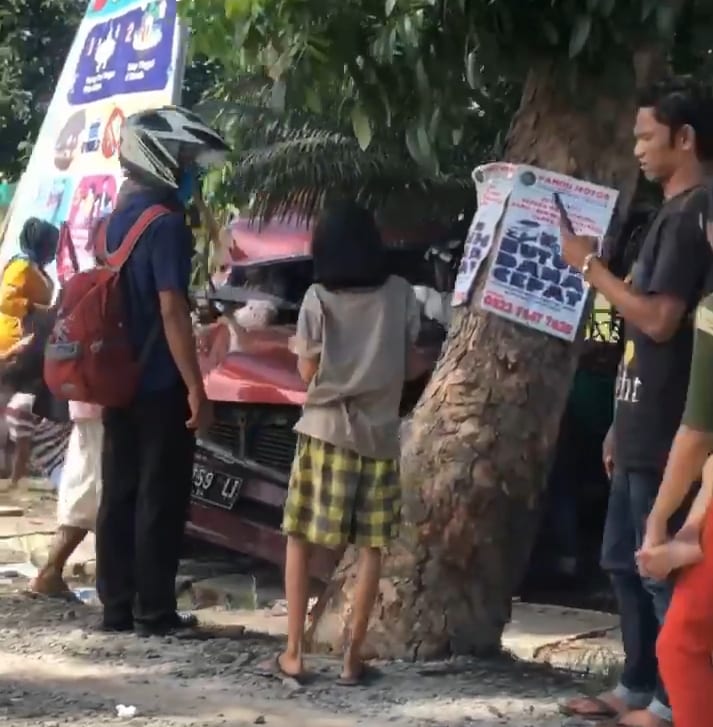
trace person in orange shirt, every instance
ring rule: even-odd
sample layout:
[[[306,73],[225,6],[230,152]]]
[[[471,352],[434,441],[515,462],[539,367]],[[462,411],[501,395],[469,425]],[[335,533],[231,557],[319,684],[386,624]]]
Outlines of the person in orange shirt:
[[[20,234],[20,253],[10,259],[2,273],[0,280],[0,353],[7,351],[25,335],[31,332],[32,326],[31,322],[33,313],[47,311],[51,304],[53,293],[53,282],[44,269],[56,256],[59,234],[57,228],[47,222],[31,217],[25,223]]]

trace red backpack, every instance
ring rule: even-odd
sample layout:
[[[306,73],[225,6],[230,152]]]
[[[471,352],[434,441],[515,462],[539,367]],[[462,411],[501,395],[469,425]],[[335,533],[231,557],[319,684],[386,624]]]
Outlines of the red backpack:
[[[45,350],[44,375],[45,383],[54,396],[61,399],[97,404],[106,407],[123,407],[131,403],[137,391],[142,364],[153,342],[153,332],[137,360],[127,331],[126,314],[119,272],[129,258],[141,236],[154,221],[171,211],[160,205],[154,205],[145,210],[127,233],[119,248],[113,253],[107,253],[106,232],[109,218],[101,219],[92,235],[98,266],[85,271],[76,271],[66,282],[62,290],[55,323]],[[76,258],[71,262],[76,266]]]

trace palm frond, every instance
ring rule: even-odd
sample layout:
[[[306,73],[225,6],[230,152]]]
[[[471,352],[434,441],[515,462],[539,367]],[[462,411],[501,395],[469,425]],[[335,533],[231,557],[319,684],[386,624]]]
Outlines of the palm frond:
[[[294,217],[301,220],[313,217],[327,200],[334,196],[351,196],[384,215],[400,217],[407,215],[410,221],[451,218],[472,202],[473,191],[468,169],[464,165],[457,173],[432,175],[427,173],[405,153],[404,146],[395,137],[376,140],[363,151],[350,130],[342,129],[333,120],[303,111],[279,113],[267,105],[255,101],[230,103],[210,98],[198,105],[197,110],[218,126],[235,147],[231,165],[222,180],[222,193],[251,200],[250,215],[259,219]]]

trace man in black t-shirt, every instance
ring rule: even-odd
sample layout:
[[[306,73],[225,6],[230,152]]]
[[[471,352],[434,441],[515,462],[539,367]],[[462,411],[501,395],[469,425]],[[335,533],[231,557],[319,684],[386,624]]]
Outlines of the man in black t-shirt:
[[[625,321],[625,350],[616,381],[616,407],[613,427],[605,443],[605,465],[613,471],[602,549],[602,567],[609,573],[618,602],[626,660],[622,676],[615,689],[598,697],[572,700],[565,711],[584,716],[618,716],[618,724],[630,727],[661,727],[673,722],[667,696],[658,674],[655,643],[671,597],[671,584],[640,577],[634,555],[642,544],[646,521],[657,493],[671,444],[683,412],[689,375],[693,336],[692,313],[706,291],[713,262],[713,252],[706,238],[707,196],[703,188],[703,165],[713,158],[713,102],[709,93],[688,79],[670,79],[641,93],[635,127],[635,154],[646,177],[662,185],[665,201],[649,228],[628,281],[617,279],[599,258],[595,241],[563,232],[563,258],[582,272],[586,280],[615,306]]]

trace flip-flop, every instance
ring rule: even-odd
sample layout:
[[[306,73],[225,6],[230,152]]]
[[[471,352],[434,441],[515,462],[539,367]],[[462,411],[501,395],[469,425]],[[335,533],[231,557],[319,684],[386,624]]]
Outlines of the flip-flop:
[[[348,677],[341,675],[337,680],[336,685],[343,687],[367,687],[372,685],[384,676],[380,670],[367,664],[363,664],[360,672],[356,675]]]
[[[257,668],[255,673],[259,676],[281,680],[292,680],[300,686],[306,686],[315,681],[316,676],[310,672],[306,672],[296,675],[285,672],[281,667],[279,659],[280,654],[276,654],[273,659]]]
[[[561,704],[558,709],[563,715],[571,717],[579,717],[587,719],[603,719],[616,718],[619,716],[617,712],[613,707],[603,700],[597,697],[581,697],[570,701],[570,704]],[[568,706],[575,701],[579,704],[588,704],[594,708],[589,710]]]

